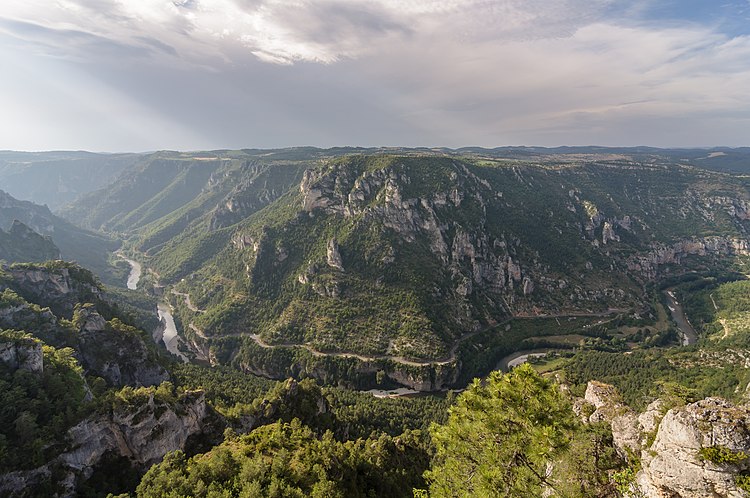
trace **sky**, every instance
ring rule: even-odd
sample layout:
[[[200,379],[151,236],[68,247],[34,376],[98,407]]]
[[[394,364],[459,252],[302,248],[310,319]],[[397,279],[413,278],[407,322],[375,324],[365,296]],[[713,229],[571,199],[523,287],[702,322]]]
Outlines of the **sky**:
[[[89,0],[0,0],[0,149],[37,150],[147,151],[161,149],[188,150],[301,146],[433,146],[576,145],[689,147],[750,145],[750,0]]]

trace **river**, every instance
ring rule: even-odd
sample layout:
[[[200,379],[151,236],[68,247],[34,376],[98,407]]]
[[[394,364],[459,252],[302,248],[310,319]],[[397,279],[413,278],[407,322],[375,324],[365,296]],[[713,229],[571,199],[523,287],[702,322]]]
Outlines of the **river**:
[[[190,361],[179,349],[180,339],[169,304],[163,303],[158,303],[158,315],[165,327],[161,338],[168,351],[177,356],[184,362]],[[698,335],[688,320],[682,307],[677,300],[672,290],[668,289],[664,292],[668,303],[668,309],[682,336],[682,345],[689,345],[697,342]],[[543,356],[556,349],[535,349],[515,352],[501,359],[495,369],[506,371],[525,362],[530,358]],[[126,257],[121,253],[116,253],[119,257],[127,262],[131,267],[127,282],[127,289],[136,290],[142,274],[142,264]],[[374,389],[365,391],[377,397],[392,397],[413,395],[418,392],[404,388],[390,390],[380,390]]]
[[[164,330],[158,334],[155,332],[154,337],[157,342],[160,338],[168,351],[179,358],[186,363],[190,360],[179,350],[180,339],[172,313],[169,304],[159,302],[157,306],[157,313],[159,318],[163,324]],[[136,290],[142,274],[142,265],[118,252],[117,256],[126,261],[131,267],[127,282],[127,288],[131,290]]]
[[[542,357],[553,351],[569,351],[569,350],[550,348],[544,348],[542,349],[538,349],[517,351],[502,358],[496,365],[495,370],[499,370],[506,372],[510,369],[525,363],[529,358],[536,357]]]
[[[173,316],[172,317],[171,309],[167,303],[158,303],[157,311],[160,319],[164,325],[164,330],[162,336],[162,340],[167,350],[174,355],[180,358],[185,364],[190,360],[179,350],[180,339]]]
[[[142,274],[142,265],[138,262],[133,260],[126,257],[121,253],[116,253],[118,257],[124,260],[129,264],[131,268],[127,281],[127,288],[131,290],[136,290]]]
[[[684,346],[696,343],[698,338],[698,334],[689,322],[683,309],[671,289],[667,289],[664,293],[666,297],[670,314],[677,325],[682,337],[682,345]]]

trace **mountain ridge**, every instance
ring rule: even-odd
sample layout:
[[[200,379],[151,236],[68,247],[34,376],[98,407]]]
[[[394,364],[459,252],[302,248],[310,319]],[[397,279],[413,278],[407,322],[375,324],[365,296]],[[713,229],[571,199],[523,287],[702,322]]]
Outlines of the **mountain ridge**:
[[[187,339],[216,363],[226,363],[274,377],[312,373],[332,380],[341,376],[341,369],[359,369],[366,379],[383,369],[398,382],[434,390],[455,383],[471,358],[472,339],[458,347],[461,356],[448,370],[437,364],[467,333],[475,333],[484,350],[494,350],[493,325],[514,317],[594,315],[611,309],[655,316],[644,286],[675,272],[705,268],[710,260],[727,269],[749,255],[746,232],[750,209],[747,183],[743,178],[674,163],[668,159],[644,162],[625,157],[546,159],[541,163],[410,150],[408,154],[346,154],[324,160],[294,149],[301,159],[230,159],[215,165],[213,154],[189,167],[199,168],[205,162],[204,180],[190,187],[198,196],[182,198],[174,212],[164,203],[164,217],[118,226],[130,237],[126,246],[166,283],[189,295],[199,314],[173,299]],[[387,361],[355,366],[355,356],[434,362],[429,371],[409,375]],[[149,178],[145,169],[136,176],[135,186]],[[133,219],[126,210],[109,219]],[[106,191],[91,196],[107,203]],[[308,351],[289,351],[290,345],[304,346]]]

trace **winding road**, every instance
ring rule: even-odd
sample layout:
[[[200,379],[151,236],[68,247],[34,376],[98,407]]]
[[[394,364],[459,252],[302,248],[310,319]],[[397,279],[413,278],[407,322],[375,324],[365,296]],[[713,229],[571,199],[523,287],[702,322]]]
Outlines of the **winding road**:
[[[403,365],[415,367],[434,366],[441,366],[448,365],[456,361],[458,349],[463,342],[479,334],[502,326],[516,319],[521,320],[539,318],[569,318],[573,317],[602,318],[617,314],[623,311],[619,309],[610,309],[605,312],[592,313],[548,314],[541,316],[514,316],[488,327],[468,333],[456,340],[446,357],[434,360],[411,360],[400,356],[385,354],[371,356],[348,352],[323,352],[316,349],[310,344],[287,343],[275,344],[266,343],[258,334],[250,334],[242,332],[222,335],[216,338],[235,337],[243,337],[250,338],[260,347],[265,349],[282,348],[303,348],[316,357],[327,357],[350,358],[365,362],[384,361],[389,361]],[[192,305],[188,294],[172,290],[172,294],[183,298],[186,306],[194,312],[205,312]],[[208,339],[205,333],[191,322],[188,327],[202,339]],[[518,352],[522,354],[535,354],[531,352]]]
[[[219,337],[247,337],[254,341],[259,347],[267,349],[280,348],[303,348],[315,357],[327,357],[352,358],[363,362],[388,361],[412,367],[437,366],[447,365],[456,361],[458,350],[462,343],[479,334],[504,325],[515,319],[556,318],[587,317],[592,318],[613,316],[626,310],[610,309],[605,312],[590,313],[550,314],[531,316],[514,316],[491,326],[465,334],[452,345],[447,356],[441,359],[431,360],[411,360],[400,356],[385,354],[371,356],[347,352],[321,352],[309,344],[286,343],[282,344],[268,344],[258,334],[238,333],[223,335]],[[694,344],[698,337],[671,289],[667,289],[665,293],[669,310],[683,337],[682,345]],[[189,360],[179,349],[180,337],[173,319],[169,305],[165,303],[159,303],[158,315],[165,324],[163,341],[168,350],[185,361]],[[506,370],[527,361],[529,357],[546,355],[551,349],[516,351],[501,359],[495,369]],[[118,256],[127,261],[131,266],[131,273],[128,279],[128,289],[136,289],[142,270],[141,265],[137,262],[129,259],[118,253]],[[194,313],[204,313],[205,311],[192,304],[189,294],[172,289],[171,294],[182,298],[187,308]],[[209,337],[192,322],[187,327],[205,341]]]

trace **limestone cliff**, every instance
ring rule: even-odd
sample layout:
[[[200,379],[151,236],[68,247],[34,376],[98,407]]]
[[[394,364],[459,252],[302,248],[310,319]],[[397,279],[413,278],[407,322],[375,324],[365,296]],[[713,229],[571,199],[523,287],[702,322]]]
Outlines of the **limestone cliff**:
[[[127,459],[133,467],[144,468],[159,461],[168,452],[184,448],[189,438],[202,432],[208,411],[203,392],[188,392],[175,401],[159,399],[152,391],[145,399],[139,399],[136,403],[116,405],[110,412],[93,415],[71,428],[67,434],[66,449],[53,460],[41,467],[33,470],[13,472],[0,476],[0,494],[8,497],[36,495],[35,490],[57,488],[57,497],[75,496],[79,485],[87,480],[105,457],[113,455]]]
[[[612,386],[592,381],[587,386],[585,402],[593,406],[594,412],[585,420],[596,421],[604,420],[611,425],[615,445],[624,457],[630,460],[640,460],[640,469],[630,487],[629,497],[634,498],[740,498],[749,494],[738,487],[738,478],[750,472],[750,407],[736,405],[719,398],[709,398],[665,411],[663,401],[655,400],[640,416],[623,404],[616,389]]]
[[[20,264],[2,268],[10,278],[5,282],[0,282],[0,289],[11,288],[30,302],[48,307],[57,315],[70,319],[77,303],[101,301],[103,296],[102,292],[93,274],[73,264],[61,261],[57,261],[44,265],[30,265]]]
[[[43,358],[42,343],[33,339],[7,340],[0,339],[0,362],[8,369],[12,372],[16,370],[24,370],[37,374],[43,372]]]
[[[643,163],[627,160],[534,164],[422,151],[400,154],[354,154],[296,163],[298,177],[286,193],[277,188],[270,198],[257,189],[263,159],[232,176],[231,170],[216,176],[198,202],[215,195],[216,204],[169,244],[154,245],[153,266],[205,311],[182,319],[194,322],[207,339],[196,339],[217,361],[260,372],[276,372],[275,377],[327,368],[320,376],[336,383],[331,373],[347,371],[335,363],[390,361],[418,369],[428,361],[437,366],[450,359],[458,371],[480,355],[492,355],[481,348],[461,347],[461,341],[512,317],[604,315],[625,309],[630,316],[649,316],[651,303],[643,288],[663,277],[713,269],[730,271],[748,254],[749,196],[742,180],[697,171],[679,164]],[[401,366],[394,374],[413,385],[442,385]],[[213,191],[232,177],[239,183],[230,195]],[[163,220],[188,220],[187,211]]]
[[[157,385],[170,378],[169,374],[159,361],[152,348],[147,346],[145,337],[134,329],[123,326],[116,322],[110,324],[98,313],[90,307],[80,307],[76,311],[75,322],[79,327],[78,340],[75,345],[82,364],[89,374],[101,377],[111,386],[148,386]]]
[[[750,471],[750,408],[734,405],[720,398],[708,398],[689,405],[669,410],[661,421],[653,444],[642,451],[642,469],[637,476],[636,493],[640,492],[648,498],[694,497],[699,498],[732,497],[737,498],[749,495],[739,489],[736,481],[738,476]],[[745,455],[735,461],[713,462],[701,456],[701,450],[712,449],[725,449],[730,454]]]
[[[62,262],[55,262],[50,264],[36,265],[17,265],[3,268],[7,276],[0,281],[0,290],[5,298],[0,308],[0,327],[29,333],[48,344],[57,348],[67,347],[74,348],[75,356],[89,375],[101,377],[111,386],[146,386],[155,385],[169,379],[169,374],[160,363],[157,353],[146,335],[115,317],[108,321],[101,313],[112,313],[112,307],[105,299],[100,287],[90,273],[74,265]]]

